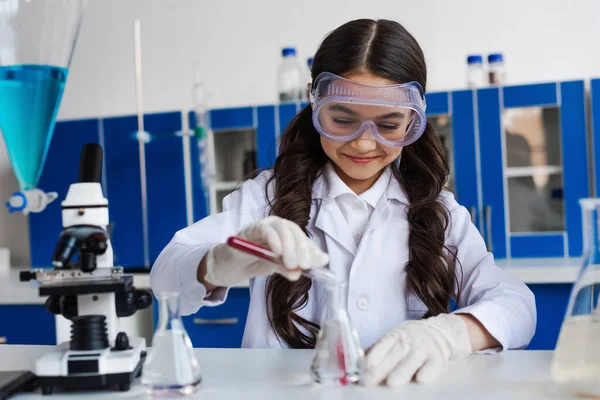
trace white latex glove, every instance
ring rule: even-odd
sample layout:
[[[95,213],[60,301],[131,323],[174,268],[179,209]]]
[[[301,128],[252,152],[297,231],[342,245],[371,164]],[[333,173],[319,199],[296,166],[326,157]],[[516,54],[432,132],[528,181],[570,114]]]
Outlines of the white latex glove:
[[[388,386],[394,387],[409,383],[413,378],[418,382],[429,382],[435,379],[447,366],[450,360],[455,360],[464,358],[471,353],[471,346],[466,323],[460,316],[448,314],[442,314],[423,320],[405,322],[398,327],[385,334],[368,352],[366,358],[366,372],[365,383],[370,386],[377,385],[386,381]]]
[[[205,277],[206,281],[216,286],[229,287],[257,276],[266,276],[277,272],[292,281],[300,278],[302,270],[323,267],[329,262],[329,257],[314,242],[310,240],[296,223],[276,216],[271,216],[264,219],[251,223],[240,232],[237,236],[263,246],[281,256],[284,266],[278,265],[248,254],[224,244],[215,245],[206,255],[207,272]]]

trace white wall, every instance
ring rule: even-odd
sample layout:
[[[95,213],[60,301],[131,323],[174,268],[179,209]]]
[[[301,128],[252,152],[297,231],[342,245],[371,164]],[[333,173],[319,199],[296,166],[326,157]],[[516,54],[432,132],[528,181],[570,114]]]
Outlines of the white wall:
[[[211,105],[218,107],[269,103],[275,100],[275,75],[282,46],[296,46],[302,59],[312,55],[325,35],[346,21],[360,17],[397,19],[418,39],[426,54],[429,70],[428,91],[463,87],[466,54],[475,52],[486,53],[500,51],[506,55],[508,82],[518,83],[600,76],[600,54],[598,50],[600,2],[593,0],[511,0],[497,1],[473,0],[295,0],[90,0],[58,118],[63,119],[130,114],[135,113],[134,76],[132,20],[137,17],[141,20],[144,82],[144,109],[149,112],[191,108],[190,89],[194,63],[201,63],[201,69],[210,87],[217,92]],[[14,263],[27,262],[28,253],[25,216],[7,216],[6,211],[0,209],[0,246],[13,247]],[[5,149],[0,142],[0,205],[18,186],[7,168]]]

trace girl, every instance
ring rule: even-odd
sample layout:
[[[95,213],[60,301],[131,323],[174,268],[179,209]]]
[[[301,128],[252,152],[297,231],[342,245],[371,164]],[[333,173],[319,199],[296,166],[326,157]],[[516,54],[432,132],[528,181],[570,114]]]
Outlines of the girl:
[[[246,347],[269,348],[276,347],[313,348],[326,295],[318,282],[299,276],[302,269],[323,267],[329,263],[329,268],[348,282],[348,312],[366,349],[366,384],[400,385],[411,380],[428,381],[437,376],[451,360],[463,358],[473,351],[524,348],[534,335],[536,320],[534,297],[524,284],[496,266],[466,209],[458,205],[451,194],[443,190],[449,172],[440,139],[425,118],[426,67],[423,53],[416,41],[400,24],[386,20],[357,20],[344,24],[325,38],[315,56],[312,70],[311,103],[294,118],[281,138],[280,150],[273,169],[247,182],[223,201],[224,212],[204,219],[178,232],[153,265],[150,284],[155,291],[180,291],[182,314],[193,314],[201,307],[224,303],[230,286],[250,280],[251,300],[242,345]],[[281,256],[286,267],[279,267],[228,247],[224,242],[232,234],[262,244]],[[451,298],[460,309],[450,310]]]

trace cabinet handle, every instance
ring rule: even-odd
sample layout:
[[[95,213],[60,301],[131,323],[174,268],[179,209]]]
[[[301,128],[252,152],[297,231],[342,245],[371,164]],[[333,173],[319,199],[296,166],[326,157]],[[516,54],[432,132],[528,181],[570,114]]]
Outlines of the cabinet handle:
[[[469,209],[469,213],[471,218],[471,221],[474,225],[476,221],[476,208],[475,206],[471,206]]]
[[[235,318],[219,318],[213,319],[197,318],[193,318],[193,324],[198,325],[234,325],[238,324],[239,320],[240,319],[233,317]]]
[[[491,252],[493,248],[492,241],[492,207],[488,205],[486,205],[484,210],[485,216],[487,237],[486,238],[486,243],[487,251]]]
[[[6,336],[2,336],[1,338],[0,336],[0,344],[6,344],[7,342],[7,338]]]

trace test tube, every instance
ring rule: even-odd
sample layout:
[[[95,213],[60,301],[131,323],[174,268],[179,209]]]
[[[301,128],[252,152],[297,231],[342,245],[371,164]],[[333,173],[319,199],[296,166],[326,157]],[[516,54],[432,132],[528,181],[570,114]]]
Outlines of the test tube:
[[[279,265],[284,265],[280,256],[262,246],[250,241],[234,236],[228,238],[227,243],[229,246],[263,259]],[[326,282],[336,282],[338,277],[330,270],[323,268],[313,268],[313,269],[302,270],[302,275],[312,279],[314,279]]]

